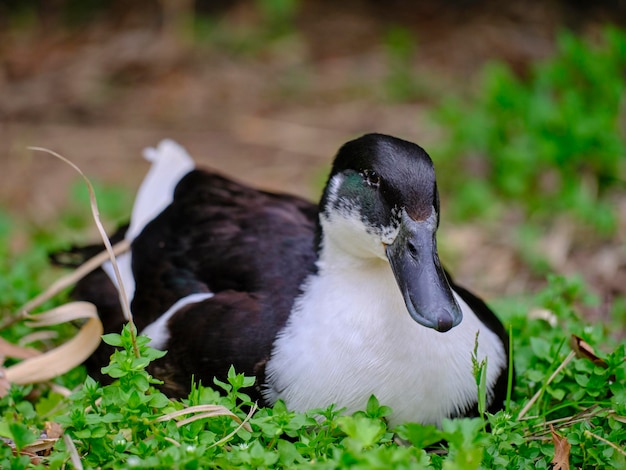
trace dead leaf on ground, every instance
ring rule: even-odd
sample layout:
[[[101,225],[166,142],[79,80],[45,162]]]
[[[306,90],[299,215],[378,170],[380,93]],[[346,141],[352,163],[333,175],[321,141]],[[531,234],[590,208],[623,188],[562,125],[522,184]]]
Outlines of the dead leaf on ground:
[[[22,448],[19,452],[20,455],[28,456],[32,464],[40,464],[43,456],[48,456],[56,443],[58,442],[63,433],[61,426],[58,423],[46,422],[44,430],[41,435],[40,438]],[[12,440],[3,438],[2,441],[12,449],[13,453],[17,454],[18,452],[14,442]]]
[[[595,352],[591,345],[590,345],[581,338],[575,335],[571,335],[570,341],[570,345],[572,349],[576,354],[577,358],[583,358],[587,359],[591,361],[596,365],[600,366],[604,368],[608,367],[606,362],[595,354]]]
[[[570,466],[569,461],[571,445],[566,438],[561,436],[555,432],[554,427],[550,424],[550,428],[555,449],[555,453],[552,462],[553,466],[553,470],[569,470]]]
[[[46,421],[44,427],[44,432],[48,439],[55,439],[60,437],[63,433],[63,429],[59,423],[48,421]]]
[[[47,438],[45,439],[37,439],[32,443],[26,446],[22,449],[22,453],[28,455],[34,455],[35,457],[39,457],[42,455],[48,455],[49,452],[54,446],[58,440],[58,438],[51,439]]]

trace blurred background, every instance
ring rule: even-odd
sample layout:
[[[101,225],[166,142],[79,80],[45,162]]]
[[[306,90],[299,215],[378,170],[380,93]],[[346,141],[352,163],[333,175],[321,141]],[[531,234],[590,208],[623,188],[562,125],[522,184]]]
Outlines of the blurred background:
[[[47,147],[74,161],[95,183],[109,230],[128,218],[134,193],[148,167],[140,150],[171,137],[186,147],[199,163],[264,189],[285,191],[317,199],[333,156],[342,143],[365,132],[382,132],[418,142],[435,160],[442,200],[441,257],[459,281],[490,299],[537,291],[551,274],[577,276],[601,299],[585,312],[593,320],[626,320],[626,100],[626,1],[587,1],[571,0],[503,2],[492,0],[428,0],[424,1],[330,0],[0,0],[0,232],[7,242],[2,254],[13,263],[24,253],[53,238],[53,244],[95,241],[85,189],[73,170],[48,155],[27,150],[29,146]]]

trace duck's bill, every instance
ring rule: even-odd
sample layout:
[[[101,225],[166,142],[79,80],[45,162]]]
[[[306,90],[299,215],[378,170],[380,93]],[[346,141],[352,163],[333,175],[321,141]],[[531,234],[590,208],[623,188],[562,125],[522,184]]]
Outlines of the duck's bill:
[[[455,299],[438,257],[435,237],[436,223],[431,219],[420,221],[413,220],[404,213],[397,237],[392,244],[386,246],[386,253],[410,315],[416,322],[424,326],[441,332],[445,332],[458,325],[462,319],[462,311]]]

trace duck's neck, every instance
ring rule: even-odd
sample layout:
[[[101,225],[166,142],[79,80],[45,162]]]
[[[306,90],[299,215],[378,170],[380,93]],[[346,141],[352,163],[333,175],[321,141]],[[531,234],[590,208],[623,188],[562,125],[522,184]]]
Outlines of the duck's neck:
[[[318,227],[318,269],[327,270],[356,270],[376,268],[387,269],[391,275],[391,269],[382,243],[376,242],[374,237],[356,214],[353,218],[321,215]]]

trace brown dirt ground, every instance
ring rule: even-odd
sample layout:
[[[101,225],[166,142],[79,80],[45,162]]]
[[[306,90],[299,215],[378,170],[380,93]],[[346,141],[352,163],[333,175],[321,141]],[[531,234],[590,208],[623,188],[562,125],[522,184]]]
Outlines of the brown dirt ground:
[[[556,32],[565,27],[593,36],[607,22],[624,22],[622,3],[600,2],[593,7],[584,2],[506,2],[466,0],[413,2],[353,0],[342,2],[304,0],[293,27],[297,33],[259,46],[252,52],[242,51],[227,38],[241,37],[260,21],[248,2],[238,2],[219,13],[222,36],[214,36],[214,42],[191,42],[176,32],[176,14],[161,18],[156,6],[143,15],[141,9],[126,10],[115,1],[116,8],[80,29],[61,28],[48,10],[26,29],[0,19],[0,203],[0,207],[34,224],[51,224],[67,204],[68,185],[77,179],[73,171],[51,157],[28,150],[28,145],[50,148],[73,160],[86,174],[101,182],[136,188],[148,166],[140,157],[141,149],[167,137],[181,142],[199,162],[256,186],[316,198],[323,173],[339,145],[353,136],[372,131],[391,133],[419,143],[428,149],[446,134],[425,117],[433,97],[471,87],[482,65],[489,60],[505,60],[522,74],[530,62],[547,56],[553,51]],[[453,267],[461,281],[491,296],[529,291],[539,285],[511,249],[510,228],[445,225],[443,253],[459,255]],[[554,224],[543,239],[546,254],[557,271],[569,274],[582,271],[608,300],[626,289],[626,265],[623,245],[615,241],[591,247],[572,239],[577,230],[566,224]],[[396,104],[385,97],[384,87],[388,58],[380,39],[393,24],[409,28],[418,40],[412,68],[420,84],[419,96],[409,103]],[[599,309],[594,315],[604,317],[606,310]]]

